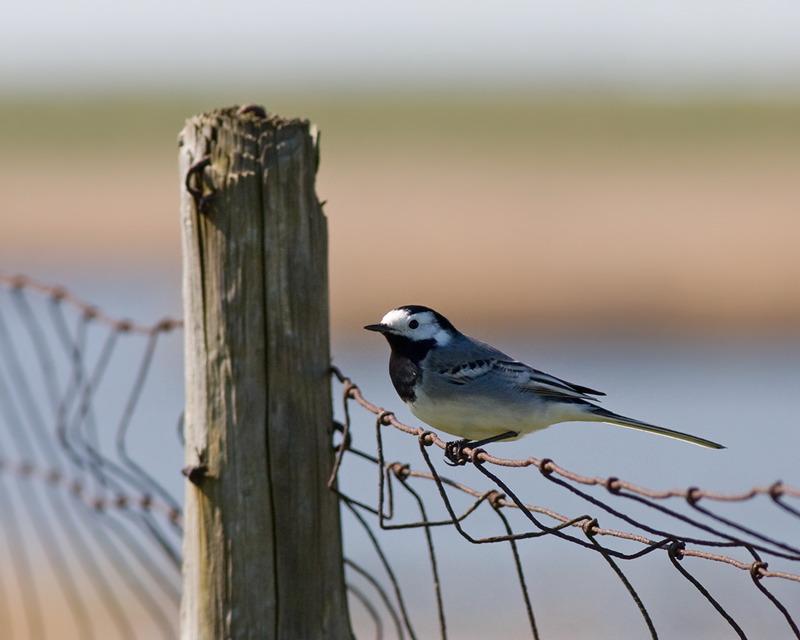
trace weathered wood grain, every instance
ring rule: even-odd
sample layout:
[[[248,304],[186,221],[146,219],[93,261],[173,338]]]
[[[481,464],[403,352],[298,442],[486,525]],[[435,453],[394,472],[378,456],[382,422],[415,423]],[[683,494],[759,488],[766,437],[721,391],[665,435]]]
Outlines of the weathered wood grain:
[[[230,108],[191,118],[180,136],[180,170],[182,184],[191,165],[208,155],[211,163],[189,183],[214,197],[198,210],[195,197],[183,186],[182,203],[186,369],[186,465],[208,467],[207,475],[195,474],[196,485],[187,480],[184,543],[184,588],[181,612],[182,640],[232,638],[319,639],[351,638],[345,595],[338,502],[325,485],[332,462],[327,253],[327,225],[314,189],[318,155],[316,135],[309,123]]]

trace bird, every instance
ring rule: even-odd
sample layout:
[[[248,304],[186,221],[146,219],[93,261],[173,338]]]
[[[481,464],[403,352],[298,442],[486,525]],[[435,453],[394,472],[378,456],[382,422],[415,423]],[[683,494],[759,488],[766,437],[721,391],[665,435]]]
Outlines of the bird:
[[[390,344],[389,374],[394,387],[400,398],[415,416],[430,426],[461,439],[447,443],[444,454],[451,465],[462,465],[468,461],[463,449],[468,447],[472,450],[495,441],[516,439],[554,424],[571,421],[604,422],[669,437],[712,449],[725,449],[723,445],[706,439],[623,416],[594,404],[604,393],[585,386],[571,383],[528,366],[488,344],[463,334],[444,316],[431,308],[420,305],[403,305],[386,313],[378,324],[366,325],[364,329],[381,333]]]

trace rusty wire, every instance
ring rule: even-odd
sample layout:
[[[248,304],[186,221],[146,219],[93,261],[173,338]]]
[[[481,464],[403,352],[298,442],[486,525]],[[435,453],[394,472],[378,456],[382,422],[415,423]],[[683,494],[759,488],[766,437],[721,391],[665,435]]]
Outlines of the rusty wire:
[[[481,450],[466,450],[472,465],[490,481],[491,489],[480,491],[439,475],[426,450],[433,444],[444,450],[446,443],[431,431],[402,424],[393,413],[368,402],[354,383],[334,367],[331,371],[343,386],[344,423],[338,426],[342,433],[329,486],[338,491],[337,477],[346,454],[368,460],[380,468],[376,506],[340,493],[340,499],[352,510],[366,511],[377,517],[378,528],[389,529],[451,527],[472,544],[510,543],[519,585],[526,605],[532,637],[538,639],[539,635],[517,546],[523,540],[552,536],[597,552],[602,556],[628,591],[639,611],[651,637],[659,637],[652,618],[620,562],[640,558],[655,552],[665,552],[672,567],[703,596],[739,637],[746,637],[740,625],[706,586],[680,563],[685,557],[692,557],[725,564],[745,572],[758,590],[784,619],[791,633],[800,639],[800,633],[789,607],[762,583],[766,577],[793,584],[800,583],[799,571],[770,570],[762,556],[784,564],[800,563],[800,550],[755,529],[714,513],[706,504],[715,502],[740,503],[766,496],[778,507],[795,517],[800,516],[797,507],[783,500],[800,498],[799,489],[779,483],[736,494],[711,492],[694,487],[683,490],[655,491],[615,478],[586,477],[564,469],[548,459],[508,460],[492,456]],[[602,528],[596,517],[585,514],[570,518],[548,508],[524,503],[518,496],[519,488],[513,489],[489,469],[493,466],[518,469],[535,468],[541,477],[582,498],[590,507],[600,509],[630,526],[629,530]],[[449,518],[432,522],[425,514],[416,522],[393,523],[393,502],[392,477],[409,490],[408,482],[411,478],[433,482]],[[417,438],[424,470],[413,470],[408,463],[386,462],[382,432],[387,425]],[[352,447],[351,417],[349,405],[353,402],[375,415],[376,455]],[[634,501],[700,531],[700,536],[691,536],[654,525],[630,515],[616,503],[626,500]],[[465,521],[483,502],[488,502],[503,521],[503,534],[480,538],[473,537],[465,527]],[[519,510],[532,526],[526,532],[514,532],[502,511],[508,508]],[[475,501],[462,513],[456,514],[448,489],[471,496]],[[622,552],[601,541],[618,539],[640,544],[640,550],[633,552]],[[689,506],[696,515],[687,515],[665,504],[677,500]],[[600,499],[580,487],[604,488],[610,499]],[[743,550],[753,559],[744,563],[728,554],[735,549]],[[432,567],[436,567],[436,554],[428,534],[428,553]],[[533,479],[523,476],[516,478],[517,487],[523,487]],[[437,585],[437,602],[441,608],[441,596]],[[569,532],[580,528],[582,537]],[[359,516],[361,523],[367,526],[364,516]],[[553,524],[546,523],[541,516],[551,520]],[[447,637],[442,626],[441,637]]]
[[[114,495],[90,495],[84,482],[79,479],[66,477],[60,470],[37,467],[27,462],[16,463],[0,459],[0,474],[10,477],[39,482],[71,494],[88,508],[97,511],[124,510],[129,509],[135,511],[149,512],[161,514],[170,522],[179,528],[183,527],[182,514],[181,510],[147,494],[132,495],[119,493]]]
[[[102,323],[121,333],[136,333],[149,334],[166,332],[183,327],[183,320],[167,317],[152,325],[141,325],[129,320],[122,320],[113,318],[103,313],[96,307],[83,301],[64,287],[45,285],[25,275],[18,275],[10,276],[0,272],[0,282],[16,292],[25,289],[46,295],[54,302],[63,302],[72,306],[79,311],[84,318]]]

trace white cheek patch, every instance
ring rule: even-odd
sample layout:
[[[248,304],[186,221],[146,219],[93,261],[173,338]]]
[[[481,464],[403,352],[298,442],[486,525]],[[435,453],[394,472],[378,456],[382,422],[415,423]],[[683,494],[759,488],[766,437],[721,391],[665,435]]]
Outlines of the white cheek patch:
[[[446,331],[440,328],[433,337],[438,346],[444,346],[451,342],[452,336]]]

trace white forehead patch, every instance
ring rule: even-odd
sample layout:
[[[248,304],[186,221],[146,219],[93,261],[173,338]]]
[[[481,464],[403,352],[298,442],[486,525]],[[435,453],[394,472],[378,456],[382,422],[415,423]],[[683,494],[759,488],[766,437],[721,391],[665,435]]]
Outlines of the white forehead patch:
[[[405,326],[410,314],[405,309],[395,309],[385,314],[381,321],[381,324],[388,326],[399,328]]]

